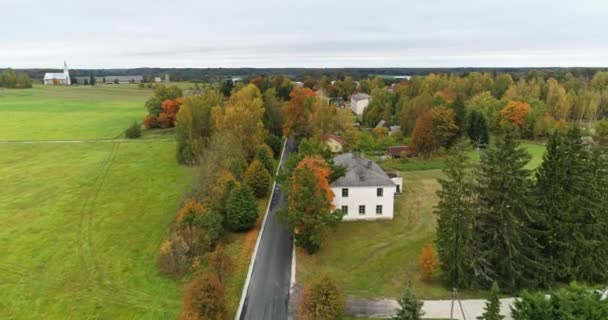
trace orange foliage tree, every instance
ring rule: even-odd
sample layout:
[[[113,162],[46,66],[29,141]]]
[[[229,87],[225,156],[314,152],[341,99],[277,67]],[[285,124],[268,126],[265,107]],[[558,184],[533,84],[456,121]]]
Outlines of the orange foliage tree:
[[[278,214],[281,220],[294,229],[295,237],[295,244],[304,248],[310,253],[314,253],[319,249],[327,228],[341,221],[343,215],[338,211],[333,211],[332,201],[334,196],[329,184],[328,178],[331,172],[326,162],[320,156],[308,156],[300,161],[292,173],[287,192],[288,199],[287,204],[287,209],[281,210]]]
[[[430,280],[432,276],[438,265],[438,263],[436,255],[431,244],[427,244],[422,250],[419,260],[421,269],[421,276],[422,280],[426,281]]]
[[[433,116],[431,110],[427,110],[419,116],[416,122],[412,135],[412,142],[416,151],[426,157],[428,156],[437,149],[439,145],[437,141],[433,132]]]
[[[290,100],[283,108],[283,117],[284,121],[283,126],[283,131],[286,136],[292,136],[298,138],[311,136],[311,129],[310,125],[312,113],[315,108],[315,106],[319,101],[315,98],[316,94],[310,88],[300,88],[296,87],[290,94]]]
[[[163,101],[161,105],[162,111],[156,116],[152,115],[148,115],[144,120],[144,125],[147,129],[154,128],[167,128],[175,126],[176,116],[181,106],[184,102],[184,98],[180,97],[174,99],[167,99]]]
[[[228,319],[228,314],[225,299],[225,290],[220,280],[213,273],[205,273],[195,279],[185,287],[184,294],[184,310],[180,319],[187,320],[223,320]]]
[[[502,109],[500,111],[501,120],[500,121],[501,126],[506,127],[510,125],[513,125],[520,128],[525,124],[527,114],[531,111],[531,107],[528,103],[524,102],[516,101],[509,101],[506,106]]]

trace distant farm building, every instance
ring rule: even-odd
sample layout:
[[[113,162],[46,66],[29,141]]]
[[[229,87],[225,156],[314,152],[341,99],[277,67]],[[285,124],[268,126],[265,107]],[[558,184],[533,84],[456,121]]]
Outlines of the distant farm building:
[[[368,105],[369,103],[370,97],[368,94],[362,93],[357,93],[353,95],[352,94],[351,99],[350,106],[353,112],[359,116],[361,116]]]
[[[64,65],[63,72],[59,73],[45,73],[43,80],[44,85],[70,85],[71,81],[68,68],[66,62],[64,62]]]
[[[108,84],[122,84],[137,83],[141,83],[143,80],[143,76],[135,75],[137,76],[106,76],[105,79],[105,83]]]

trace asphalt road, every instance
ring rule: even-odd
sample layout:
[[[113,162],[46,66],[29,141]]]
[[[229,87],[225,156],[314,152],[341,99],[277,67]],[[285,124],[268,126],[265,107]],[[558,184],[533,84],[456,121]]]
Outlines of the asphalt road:
[[[262,320],[267,319],[288,319],[288,306],[291,274],[292,254],[292,231],[277,222],[276,211],[284,206],[286,202],[285,196],[278,184],[277,185],[270,206],[264,229],[256,255],[251,277],[240,319]],[[281,161],[281,165],[292,151],[296,148],[295,143],[288,141]]]

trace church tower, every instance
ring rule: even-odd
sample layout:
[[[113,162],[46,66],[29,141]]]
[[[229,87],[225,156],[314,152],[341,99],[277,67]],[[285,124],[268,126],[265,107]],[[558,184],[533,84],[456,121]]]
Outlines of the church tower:
[[[65,78],[65,82],[67,85],[71,85],[71,79],[69,73],[69,72],[66,61],[64,61],[64,67],[63,71]]]

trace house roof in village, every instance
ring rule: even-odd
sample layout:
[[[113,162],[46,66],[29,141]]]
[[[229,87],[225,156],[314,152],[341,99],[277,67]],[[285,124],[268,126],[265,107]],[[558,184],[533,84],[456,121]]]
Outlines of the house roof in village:
[[[329,140],[330,139],[334,140],[342,145],[346,143],[345,139],[334,134],[329,133],[331,134],[325,134],[325,140]]]
[[[372,186],[394,186],[395,184],[387,174],[376,163],[361,156],[350,153],[345,153],[334,157],[334,163],[345,167],[346,169],[345,175],[335,181],[330,185],[333,187],[349,187]]]
[[[44,78],[44,80],[61,79],[66,79],[67,77],[65,73],[61,72],[62,73],[45,73]]]
[[[371,97],[367,94],[363,93],[357,93],[351,96],[352,101],[353,100],[358,101],[369,99]]]

